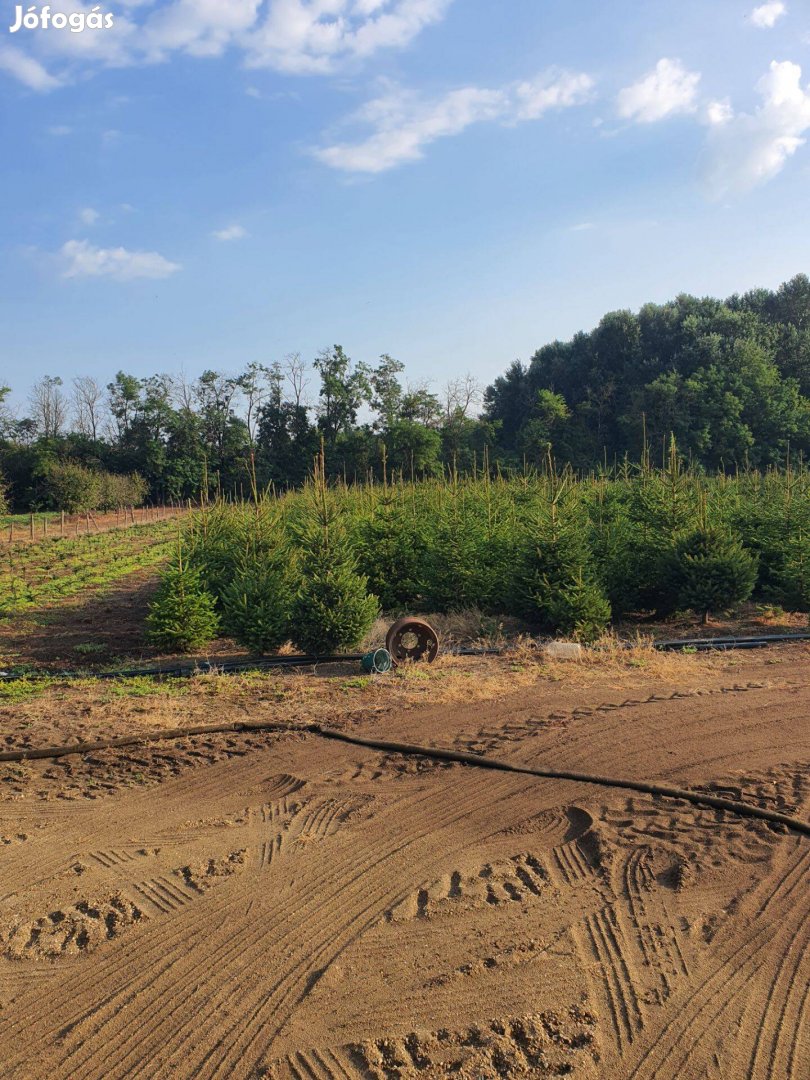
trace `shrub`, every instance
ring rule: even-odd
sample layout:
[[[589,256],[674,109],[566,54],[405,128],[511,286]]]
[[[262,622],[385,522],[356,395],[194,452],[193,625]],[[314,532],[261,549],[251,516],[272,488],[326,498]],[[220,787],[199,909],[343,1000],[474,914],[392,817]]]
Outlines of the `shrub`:
[[[100,472],[99,477],[99,496],[97,508],[101,510],[115,510],[125,506],[140,506],[146,498],[149,490],[149,486],[145,479],[137,473],[127,474],[121,474],[106,472]]]
[[[151,606],[147,617],[149,641],[158,648],[167,651],[190,652],[200,649],[216,637],[219,627],[219,620],[215,610],[213,597],[202,585],[199,573],[184,561],[180,551],[177,561],[164,575]]]
[[[610,621],[611,608],[600,587],[580,574],[572,583],[553,592],[547,604],[548,620],[554,629],[585,642],[593,641],[602,634]]]
[[[710,612],[725,609],[750,597],[756,580],[757,560],[737,539],[720,530],[700,529],[676,543],[662,566],[662,584],[669,608],[690,609],[703,613],[703,622],[708,622]]]
[[[89,468],[73,461],[56,462],[51,460],[43,469],[43,491],[46,502],[54,509],[74,513],[83,513],[95,510],[110,510],[130,505],[136,506],[142,504],[148,492],[148,486],[145,480],[137,474],[117,474]]]
[[[96,509],[99,505],[101,493],[100,473],[73,462],[52,462],[47,465],[44,475],[44,486],[46,497],[52,508],[73,513],[81,513]]]

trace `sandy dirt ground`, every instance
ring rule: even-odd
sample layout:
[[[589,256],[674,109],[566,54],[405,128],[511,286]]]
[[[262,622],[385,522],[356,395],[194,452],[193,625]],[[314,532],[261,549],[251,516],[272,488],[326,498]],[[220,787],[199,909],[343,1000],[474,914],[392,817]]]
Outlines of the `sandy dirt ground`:
[[[22,766],[4,773],[0,806],[0,1074],[9,1080],[120,1080],[139,1077],[305,1080],[578,1076],[616,1080],[808,1080],[810,1070],[810,839],[762,822],[624,791],[445,764],[333,743],[295,732],[221,735]],[[727,661],[680,658],[653,674],[603,671],[574,678],[501,678],[496,694],[443,694],[438,680],[418,699],[382,682],[338,710],[338,682],[321,708],[331,722],[359,735],[455,747],[534,766],[573,769],[707,789],[807,819],[810,802],[810,650],[796,647]],[[137,701],[87,707],[79,695],[62,728],[48,713],[51,697],[6,710],[7,744],[94,732],[125,703],[130,728],[137,720]],[[284,695],[246,687],[237,706],[252,718],[276,715]],[[172,701],[171,721],[200,709],[188,695]],[[209,721],[233,708],[215,695],[204,702]],[[478,677],[471,660],[457,678],[466,685]]]

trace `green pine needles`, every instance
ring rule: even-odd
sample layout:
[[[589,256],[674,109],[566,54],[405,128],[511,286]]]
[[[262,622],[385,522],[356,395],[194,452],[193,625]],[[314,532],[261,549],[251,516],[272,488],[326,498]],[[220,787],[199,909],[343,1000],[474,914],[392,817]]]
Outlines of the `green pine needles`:
[[[150,635],[162,648],[193,649],[220,630],[254,653],[272,653],[288,642],[307,653],[327,654],[356,647],[367,634],[381,605],[388,616],[476,608],[489,615],[523,617],[534,630],[594,640],[616,619],[692,609],[705,618],[753,598],[794,611],[810,609],[810,475],[800,466],[787,471],[709,477],[683,464],[673,443],[660,470],[645,461],[587,477],[555,469],[549,460],[543,471],[512,475],[449,476],[416,482],[386,475],[383,484],[326,484],[322,459],[303,491],[259,495],[238,504],[218,500],[198,510],[186,531],[182,555],[170,567],[150,615]]]
[[[369,631],[379,611],[378,599],[367,591],[367,578],[360,574],[336,496],[327,489],[323,473],[323,454],[315,482],[304,494],[304,515],[296,530],[298,588],[292,603],[293,640],[304,652],[323,655],[356,646]]]
[[[596,567],[588,539],[588,519],[576,501],[574,489],[570,482],[565,481],[551,489],[549,500],[538,505],[528,517],[528,529],[517,579],[516,605],[526,617],[553,631],[575,636],[584,641],[594,640],[602,634],[610,621],[611,607],[596,577]]]
[[[202,648],[217,636],[219,625],[214,599],[203,585],[199,571],[184,560],[182,547],[179,543],[176,559],[164,575],[151,605],[147,620],[149,642],[164,652],[193,652]]]
[[[670,608],[691,609],[702,614],[704,623],[708,623],[711,612],[723,611],[749,598],[756,582],[757,570],[756,558],[742,546],[739,541],[721,530],[704,528],[694,532],[677,543],[662,566],[662,584],[670,598]]]
[[[291,636],[290,612],[292,600],[288,560],[282,550],[275,552],[258,552],[249,549],[236,562],[232,580],[224,587],[221,598],[223,630],[240,644],[257,654],[276,652]]]

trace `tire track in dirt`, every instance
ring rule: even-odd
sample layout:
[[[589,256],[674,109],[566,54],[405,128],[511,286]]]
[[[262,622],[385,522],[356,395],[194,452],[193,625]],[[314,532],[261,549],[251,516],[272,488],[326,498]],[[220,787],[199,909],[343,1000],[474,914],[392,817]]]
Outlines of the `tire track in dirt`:
[[[799,1024],[785,1025],[789,1009],[797,1003],[800,979],[805,981],[805,988],[810,985],[807,971],[802,971],[808,947],[808,935],[804,933],[796,936],[780,958],[776,975],[770,986],[763,1013],[758,1017],[752,1017],[750,1027],[746,1026],[743,1030],[756,1030],[757,1034],[750,1058],[747,1075],[751,1077],[772,1077],[789,1075],[784,1067],[777,1069],[777,1055],[788,1043],[784,1037],[789,1029],[793,1032],[793,1038],[798,1045],[802,1034]]]
[[[303,960],[287,975],[272,987],[269,998],[263,995],[250,1015],[241,1020],[241,1031],[232,1034],[231,1045],[216,1057],[216,1047],[199,1063],[200,1075],[215,1077],[230,1077],[244,1057],[252,1056],[252,1043],[272,1017],[273,1023],[278,1023],[279,1013],[288,1015],[293,1005],[304,995],[309,970],[321,971],[344,949],[378,921],[387,906],[403,892],[395,874],[393,884],[382,883],[374,893],[368,894],[369,869],[363,874],[367,881],[359,883],[361,895],[370,900],[341,927],[341,938],[336,942],[333,932],[328,931],[313,940],[310,929],[307,939],[310,957]],[[464,800],[447,800],[444,820],[435,795],[427,800],[433,823],[414,839],[404,842],[393,851],[375,860],[374,869],[388,863],[392,856],[402,856],[418,840],[433,836],[437,840],[436,832],[466,818],[475,810],[492,809],[495,797],[475,792],[475,783],[465,782],[464,787],[469,793]],[[405,863],[405,873],[412,872],[412,864]],[[355,879],[348,888],[357,888],[359,882]],[[330,910],[329,918],[335,926],[337,922]],[[509,790],[509,784],[497,786],[503,790]],[[317,921],[323,918],[323,912],[317,912]]]
[[[428,837],[438,828],[448,828],[453,822],[493,804],[499,790],[505,792],[514,787],[514,780],[489,786],[484,800],[475,781],[463,784],[467,793],[461,801],[457,796],[446,800],[447,804],[439,815],[435,794],[423,794],[409,808],[400,807],[395,813],[401,815],[409,809],[409,832],[412,834],[400,845],[383,857],[372,858],[377,853],[371,841],[366,847],[364,860],[362,847],[355,851],[355,859],[366,880],[359,882],[356,874],[350,878],[348,887],[345,878],[336,885],[328,869],[310,881],[310,893],[322,891],[317,901],[308,900],[294,916],[283,916],[276,926],[260,924],[240,939],[237,931],[209,952],[196,964],[186,967],[180,982],[174,978],[169,999],[177,1003],[170,1016],[165,1018],[173,1043],[179,1043],[177,1052],[183,1060],[183,1068],[191,1067],[187,1055],[186,1037],[199,1043],[199,1015],[208,1016],[211,1007],[222,1007],[223,1002],[212,999],[221,995],[201,993],[200,977],[204,970],[220,972],[225,983],[234,964],[234,973],[245,966],[247,955],[264,954],[275,934],[287,941],[292,930],[297,929],[302,938],[301,945],[311,956],[292,966],[292,970],[270,987],[264,986],[260,994],[259,1011],[277,1012],[304,989],[311,966],[321,964],[329,952],[334,950],[339,919],[341,940],[349,940],[366,925],[378,919],[402,887],[397,879],[386,883],[385,877],[375,893],[369,894],[369,885],[379,875],[381,865]],[[122,1009],[127,1000],[134,1002],[140,989],[153,982],[163,981],[172,966],[173,956],[167,958],[167,950],[185,953],[190,949],[188,928],[179,929],[174,943],[166,939],[172,935],[161,933],[152,935],[151,962],[141,949],[141,969],[135,987],[125,984],[118,991],[114,991],[98,1010],[91,1029],[82,1023],[82,1015],[72,1015],[72,1028],[67,1034],[72,1040],[80,1037],[86,1052],[90,1038],[114,1022],[120,1011],[131,1015],[131,1008]],[[136,1075],[123,1057],[131,1040],[136,1051],[145,1026],[155,1019],[140,1011],[137,1019],[129,1019],[106,1045],[114,1042],[116,1061],[94,1062],[92,1051],[83,1055],[81,1043],[69,1052],[63,1063],[69,1071],[52,1075],[78,1076]],[[179,1030],[173,1016],[190,1002],[177,999],[185,985],[190,1001],[196,994],[202,1011],[189,1009],[194,1018]],[[223,898],[213,901],[205,924],[231,917],[234,905]],[[339,907],[333,912],[330,906],[347,891],[348,914],[342,915]],[[328,932],[313,940],[313,928],[325,920],[331,924]],[[217,1064],[213,1060],[204,1065],[205,1075],[216,1075]],[[246,1041],[249,1046],[256,1032],[247,1029],[240,1041]],[[362,904],[364,895],[371,895],[371,903]],[[118,1073],[117,1062],[123,1063],[124,1073]],[[285,902],[282,894],[277,899],[282,908]],[[96,978],[103,982],[103,973],[96,971]],[[103,1010],[105,1017],[100,1022],[97,1013]],[[84,1010],[89,1019],[94,1010]],[[154,1035],[161,1036],[164,1025]]]
[[[373,917],[368,920],[368,926],[373,926],[378,917],[379,913],[379,904],[373,914]],[[351,942],[351,941],[355,940],[357,935],[360,935],[356,933],[346,942],[347,947]],[[388,898],[381,903],[385,902],[390,903],[390,893]],[[216,1071],[210,1075],[214,1076],[218,1075]],[[223,1075],[229,1075],[226,1070]],[[319,954],[319,963],[321,958]]]
[[[329,1049],[311,1049],[306,1051],[296,1051],[284,1059],[284,1064],[291,1080],[356,1080],[358,1073],[347,1058],[343,1058],[342,1052]]]
[[[131,799],[129,813],[108,823],[108,830],[111,836],[123,830],[129,830],[136,826],[143,814],[144,793],[135,793]],[[278,793],[286,791],[298,791],[304,786],[304,781],[285,773],[267,778],[263,793]],[[156,838],[159,843],[166,835],[186,843],[201,831],[196,827],[175,835],[173,832],[174,826],[169,826]],[[78,972],[73,985],[73,992],[78,994],[95,984],[96,979],[94,974],[88,972],[83,979]],[[185,781],[180,782],[168,782],[165,786],[173,802],[178,787],[185,788]],[[181,800],[178,800],[175,812],[178,819],[185,816],[186,810]],[[246,772],[251,777],[256,771],[256,765],[248,770],[241,761],[237,774]],[[67,864],[61,862],[59,870],[70,869],[70,859]],[[74,839],[68,835],[65,840],[69,846],[73,846]],[[262,763],[258,763],[259,772],[266,772],[266,766]],[[137,953],[133,951],[132,960],[137,964]],[[179,930],[178,941],[185,931]],[[86,813],[90,813],[90,807]]]
[[[705,1046],[713,1037],[720,1038],[721,1026],[730,1011],[761,974],[769,950],[778,948],[780,957],[789,951],[793,940],[800,935],[806,955],[809,914],[805,904],[796,902],[797,896],[805,895],[810,874],[810,850],[802,845],[794,848],[787,867],[770,887],[765,899],[753,917],[741,945],[736,940],[722,949],[719,941],[697,981],[671,999],[672,1008],[664,1010],[652,1042],[628,1074],[628,1080],[650,1080],[654,1078],[680,1076],[687,1064],[694,1074],[700,1061],[721,1050]],[[773,988],[766,970],[766,985],[758,1011],[758,1024],[762,1023],[772,998]],[[782,1080],[767,1067],[761,1074],[751,1074],[747,1080]],[[756,996],[751,990],[747,1004],[753,1005]]]
[[[620,1055],[631,1045],[644,1025],[645,1017],[635,986],[635,980],[627,954],[627,945],[612,906],[607,906],[587,916],[583,922],[586,936],[591,955],[601,969],[612,1022]]]

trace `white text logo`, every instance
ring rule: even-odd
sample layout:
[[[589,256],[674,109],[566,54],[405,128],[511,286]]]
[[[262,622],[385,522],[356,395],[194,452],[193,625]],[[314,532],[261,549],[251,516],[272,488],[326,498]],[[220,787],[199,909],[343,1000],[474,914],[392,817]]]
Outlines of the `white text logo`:
[[[53,28],[59,30],[68,28],[72,33],[80,33],[86,30],[110,29],[113,25],[115,17],[111,14],[102,12],[100,6],[94,7],[89,13],[77,12],[68,14],[52,11],[48,4],[38,9],[35,5],[25,9],[20,4],[15,7],[15,21],[9,28],[10,33],[15,33],[22,29],[31,30]]]

